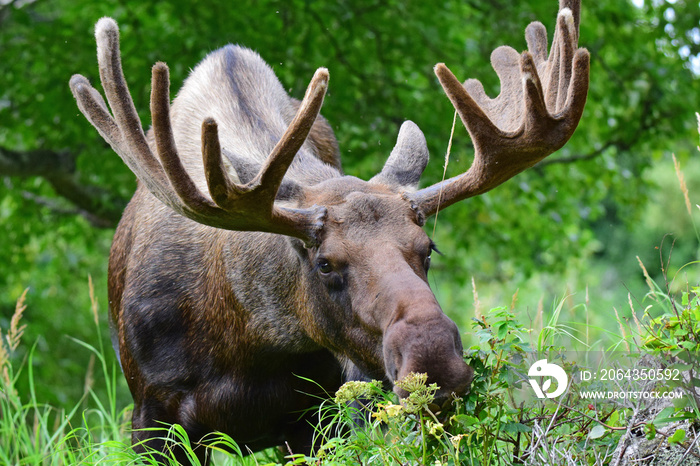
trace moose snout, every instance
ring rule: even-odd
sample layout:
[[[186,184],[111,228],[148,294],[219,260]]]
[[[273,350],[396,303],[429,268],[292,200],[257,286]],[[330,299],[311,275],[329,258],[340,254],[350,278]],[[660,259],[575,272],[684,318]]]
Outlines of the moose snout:
[[[426,373],[428,377],[428,384],[436,383],[440,388],[436,394],[436,403],[440,404],[445,401],[453,394],[460,396],[468,392],[473,376],[473,369],[464,362],[462,355],[462,345],[457,326],[441,311],[428,318],[406,318],[393,322],[384,332],[383,348],[385,367],[388,378],[393,382],[400,380],[410,373]],[[393,391],[403,399],[409,394],[395,384]]]

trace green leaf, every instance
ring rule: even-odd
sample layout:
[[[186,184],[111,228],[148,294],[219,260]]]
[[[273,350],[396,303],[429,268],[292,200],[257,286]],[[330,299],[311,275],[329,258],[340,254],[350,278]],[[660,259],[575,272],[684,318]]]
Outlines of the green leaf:
[[[532,428],[522,423],[516,422],[507,422],[503,427],[503,431],[510,434],[522,433],[526,433],[531,432]]]
[[[464,428],[479,424],[480,422],[478,418],[471,415],[462,414],[458,415],[452,416],[452,420],[457,423]]]
[[[658,427],[671,423],[696,418],[695,414],[691,412],[682,412],[675,415],[668,415],[669,410],[673,414],[675,407],[664,408],[661,413],[660,412],[652,423]]]
[[[647,432],[646,436],[647,440],[653,440],[656,436],[656,426],[652,423],[648,423],[650,424],[646,424],[645,429],[646,427]]]
[[[680,443],[685,439],[686,435],[686,433],[684,429],[677,429],[672,436],[668,438],[668,443],[671,444],[675,444]]]
[[[671,421],[671,417],[675,411],[675,407],[666,407],[657,414],[653,422],[654,426],[661,426]]]
[[[618,423],[618,419],[619,421],[620,414],[618,410],[616,410],[609,416],[607,421],[605,422],[609,425],[616,426]]]
[[[693,364],[685,364],[677,363],[672,365],[671,366],[670,364],[669,369],[677,369],[680,373],[684,372],[689,371],[693,368]]]
[[[696,342],[687,341],[683,341],[678,344],[687,350],[692,351],[696,350],[698,347],[698,343]]]
[[[588,438],[593,439],[595,439],[600,438],[606,434],[607,430],[604,426],[598,424],[591,429],[588,435]]]

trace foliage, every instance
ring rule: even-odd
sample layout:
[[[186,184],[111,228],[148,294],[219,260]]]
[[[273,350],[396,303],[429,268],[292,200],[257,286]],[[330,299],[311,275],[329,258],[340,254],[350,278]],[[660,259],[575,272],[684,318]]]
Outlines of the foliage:
[[[338,412],[323,433],[325,444],[318,456],[322,464],[377,464],[407,464],[608,464],[612,462],[614,449],[628,432],[644,430],[649,438],[659,437],[670,445],[678,445],[685,449],[691,448],[695,437],[689,439],[685,428],[677,428],[671,435],[658,433],[657,428],[681,421],[698,423],[697,398],[697,337],[690,335],[696,331],[700,300],[696,296],[683,304],[683,312],[654,319],[645,315],[639,325],[641,340],[627,339],[628,343],[645,342],[630,349],[632,361],[644,361],[644,354],[660,357],[665,369],[678,368],[690,377],[670,386],[662,379],[645,389],[666,391],[681,387],[686,395],[676,405],[662,410],[650,419],[639,418],[640,403],[630,404],[619,399],[593,400],[583,394],[616,387],[596,381],[573,380],[562,400],[518,401],[518,391],[527,378],[527,365],[523,357],[531,348],[528,333],[507,308],[496,308],[486,317],[475,320],[475,331],[481,343],[467,350],[467,360],[477,373],[470,394],[454,402],[453,411],[433,413],[430,396],[431,387],[413,375],[412,388],[422,399],[419,411],[415,402],[403,400],[399,403],[393,394],[382,391],[379,382],[353,382],[340,389],[336,400]],[[537,341],[552,354],[563,354],[572,348],[553,345],[552,332],[537,335]],[[585,367],[563,357],[558,361],[568,374],[575,374]],[[358,418],[366,417],[369,411],[372,416],[367,423],[358,425]],[[562,331],[560,324],[551,322],[550,330]],[[327,434],[352,431],[351,437]],[[558,337],[568,334],[566,328]],[[341,423],[344,428],[332,427]]]
[[[93,362],[86,375],[82,399],[69,409],[55,407],[44,402],[38,394],[37,388],[41,381],[34,369],[35,362],[40,356],[36,343],[27,351],[25,359],[18,358],[23,331],[27,324],[21,324],[25,307],[23,295],[18,301],[7,332],[3,336],[0,328],[0,406],[0,463],[5,464],[82,464],[117,455],[121,459],[134,455],[125,439],[127,424],[126,410],[118,410],[116,400],[117,368],[106,359],[104,347],[100,338],[95,346],[76,340],[79,345],[87,351]],[[105,389],[99,392],[107,395],[102,397],[94,390],[96,381],[105,385]],[[93,315],[97,324],[97,316]]]
[[[678,370],[687,376],[682,380],[670,382],[670,387],[680,387],[686,395],[684,404],[677,407],[691,409],[696,419],[700,419],[700,394],[696,390],[700,385],[700,286],[692,286],[689,291],[682,292],[680,304],[672,297],[662,297],[666,303],[667,310],[655,318],[649,318],[644,334],[643,344],[647,352],[664,361],[666,368]]]

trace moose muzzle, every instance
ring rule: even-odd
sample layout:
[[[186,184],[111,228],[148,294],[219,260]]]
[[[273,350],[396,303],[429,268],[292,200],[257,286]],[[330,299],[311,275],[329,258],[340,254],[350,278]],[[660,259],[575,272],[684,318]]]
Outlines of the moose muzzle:
[[[441,406],[453,395],[460,396],[468,392],[473,376],[473,369],[464,362],[462,355],[462,345],[457,326],[439,308],[407,315],[392,322],[385,331],[383,345],[384,358],[387,377],[393,382],[400,380],[410,373],[426,373],[428,377],[428,384],[435,383],[440,387],[436,394],[435,403]],[[409,394],[399,387],[394,385],[394,392],[403,399]]]

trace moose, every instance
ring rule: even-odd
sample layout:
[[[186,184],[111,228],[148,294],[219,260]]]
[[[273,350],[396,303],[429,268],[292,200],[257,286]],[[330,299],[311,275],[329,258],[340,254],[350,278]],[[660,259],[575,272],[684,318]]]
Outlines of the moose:
[[[409,120],[401,125],[396,143],[380,173],[366,181],[343,174],[337,141],[328,123],[319,113],[330,79],[326,68],[317,69],[301,102],[289,96],[269,66],[252,50],[230,44],[209,54],[189,75],[171,106],[168,67],[163,62],[153,65],[151,101],[152,128],[144,133],[122,71],[117,23],[108,17],[98,20],[95,30],[100,78],[109,106],[83,75],[74,75],[69,83],[81,111],[137,177],[139,185],[117,228],[109,258],[109,303],[114,345],[134,401],[132,442],[136,451],[162,452],[168,448],[159,428],[165,423],[180,424],[195,444],[216,431],[230,435],[246,452],[284,444],[297,453],[313,449],[314,417],[313,406],[347,380],[378,379],[391,386],[411,372],[422,373],[439,386],[436,402],[444,403],[469,391],[474,371],[464,362],[460,331],[444,313],[429,286],[427,276],[435,245],[422,228],[427,218],[457,202],[487,192],[561,148],[570,139],[582,115],[588,91],[589,52],[578,47],[580,0],[561,0],[550,53],[544,25],[535,21],[526,28],[527,51],[520,54],[506,45],[496,49],[490,59],[501,81],[501,93],[492,100],[477,79],[461,83],[444,64],[435,65],[436,76],[470,134],[474,147],[474,161],[466,172],[420,189],[419,180],[429,158],[424,134]],[[194,450],[206,462],[206,447]],[[394,386],[399,398],[407,394]],[[189,462],[181,451],[180,463]]]

